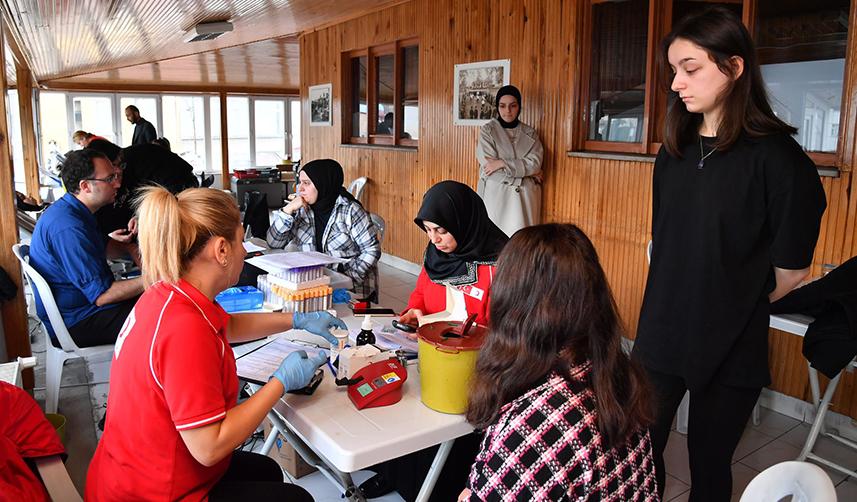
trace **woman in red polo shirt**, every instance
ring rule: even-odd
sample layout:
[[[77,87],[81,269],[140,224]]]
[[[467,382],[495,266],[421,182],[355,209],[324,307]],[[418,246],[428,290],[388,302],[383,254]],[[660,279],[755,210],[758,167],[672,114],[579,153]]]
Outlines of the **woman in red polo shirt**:
[[[238,208],[232,198],[219,190],[189,189],[175,196],[160,186],[146,189],[139,203],[139,239],[146,289],[127,319],[115,344],[104,434],[90,466],[86,487],[87,500],[215,500],[248,499],[313,500],[304,489],[283,483],[282,473],[276,462],[266,456],[234,451],[256,428],[285,391],[304,387],[327,354],[312,359],[300,351],[289,355],[264,387],[238,406],[238,382],[235,361],[229,342],[247,341],[297,327],[333,339],[327,329],[345,324],[324,312],[304,314],[238,314],[230,316],[213,301],[216,294],[237,282],[245,254]]]
[[[463,293],[468,314],[477,313],[477,323],[487,324],[488,316],[489,292],[497,257],[509,238],[489,219],[483,200],[468,186],[454,181],[443,181],[430,188],[424,196],[422,205],[414,221],[420,229],[426,232],[430,240],[424,255],[424,264],[408,303],[407,309],[400,318],[401,323],[416,325],[421,316],[444,311],[446,307],[446,285],[453,286]]]

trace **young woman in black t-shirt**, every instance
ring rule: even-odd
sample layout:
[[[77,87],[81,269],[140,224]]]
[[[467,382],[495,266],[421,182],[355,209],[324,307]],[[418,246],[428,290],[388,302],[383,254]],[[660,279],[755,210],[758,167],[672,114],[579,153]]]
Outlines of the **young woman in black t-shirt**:
[[[691,476],[691,501],[731,499],[731,458],[762,388],[770,383],[767,355],[768,302],[782,296],[807,276],[826,202],[815,166],[791,136],[797,131],[776,117],[769,105],[751,37],[739,19],[726,9],[712,8],[684,19],[662,43],[662,59],[669,72],[670,86],[678,98],[668,113],[664,145],[656,159],[653,178],[653,243],[651,263],[634,353],[647,369],[656,397],[656,422],[651,432],[660,490],[664,489],[663,453],[676,410],[686,390],[691,392],[688,442]]]

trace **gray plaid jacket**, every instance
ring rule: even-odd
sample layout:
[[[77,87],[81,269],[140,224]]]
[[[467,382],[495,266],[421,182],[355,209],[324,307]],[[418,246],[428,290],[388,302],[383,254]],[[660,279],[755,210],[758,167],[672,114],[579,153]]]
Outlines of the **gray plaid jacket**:
[[[371,291],[368,284],[370,273],[381,255],[381,249],[376,230],[367,212],[358,204],[340,195],[335,204],[323,236],[322,243],[323,252],[331,256],[350,260],[342,265],[342,271],[353,280],[356,292],[367,294]],[[294,241],[302,251],[315,251],[314,240],[315,227],[312,209],[302,207],[291,216],[279,210],[274,213],[274,220],[267,234],[267,243],[273,248],[282,248]]]

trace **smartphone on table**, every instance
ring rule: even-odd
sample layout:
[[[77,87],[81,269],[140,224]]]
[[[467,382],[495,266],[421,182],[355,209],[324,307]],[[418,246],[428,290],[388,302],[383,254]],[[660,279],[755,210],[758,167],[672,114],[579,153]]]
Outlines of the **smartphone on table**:
[[[397,312],[392,309],[388,308],[375,307],[373,308],[354,308],[352,313],[356,316],[363,316],[370,315],[380,317],[394,317],[398,315]]]

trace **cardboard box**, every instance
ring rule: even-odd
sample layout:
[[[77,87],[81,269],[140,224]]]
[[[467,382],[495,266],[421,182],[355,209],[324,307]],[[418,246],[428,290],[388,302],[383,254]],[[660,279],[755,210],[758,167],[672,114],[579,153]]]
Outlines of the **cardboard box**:
[[[275,460],[280,466],[294,478],[297,479],[316,471],[316,468],[308,464],[282,436],[279,436],[270,451],[269,456]],[[264,420],[264,430],[266,439],[273,429],[269,419]]]

